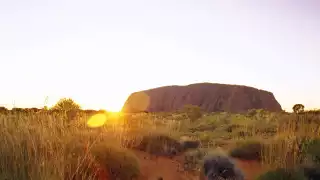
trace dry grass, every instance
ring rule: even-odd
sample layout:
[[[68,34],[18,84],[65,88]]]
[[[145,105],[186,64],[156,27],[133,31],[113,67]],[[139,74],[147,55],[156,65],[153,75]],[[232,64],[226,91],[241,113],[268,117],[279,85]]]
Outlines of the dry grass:
[[[6,115],[0,114],[0,121],[1,125],[0,138],[1,142],[0,147],[0,179],[54,179],[94,179],[98,170],[95,166],[96,162],[100,163],[96,157],[102,157],[109,152],[110,157],[118,157],[111,163],[120,165],[124,168],[138,169],[138,167],[122,166],[129,163],[138,166],[134,155],[130,154],[130,150],[122,149],[122,142],[125,142],[125,137],[124,126],[118,129],[114,128],[114,123],[111,122],[100,128],[94,129],[87,128],[85,123],[89,118],[83,114],[76,118],[79,118],[71,123],[66,123],[66,119],[65,114],[55,114],[39,113],[35,114],[17,112]],[[119,148],[114,148],[110,150],[110,146],[101,146],[101,143],[107,145],[112,145]],[[134,170],[136,174],[139,170]],[[107,169],[112,167],[104,167]]]
[[[139,114],[116,116],[108,115],[108,119],[102,127],[96,128],[87,128],[86,123],[91,116],[83,112],[79,112],[70,119],[66,113],[58,113],[42,111],[36,112],[5,112],[0,114],[0,179],[16,179],[25,180],[33,179],[37,180],[48,179],[52,180],[71,179],[76,174],[80,174],[77,179],[94,179],[99,171],[96,167],[97,163],[110,174],[111,165],[103,163],[103,159],[107,159],[111,156],[116,157],[111,160],[128,170],[132,174],[124,177],[136,176],[139,172],[139,163],[128,147],[138,144],[148,135],[163,134],[174,139],[187,135],[193,139],[201,141],[201,148],[210,151],[218,148],[222,148],[227,151],[237,147],[242,142],[263,141],[265,145],[260,151],[260,160],[267,166],[290,169],[306,163],[310,159],[310,155],[316,158],[320,157],[311,152],[318,152],[320,148],[311,150],[307,148],[303,149],[302,144],[307,146],[311,139],[320,138],[319,118],[307,115],[279,114],[266,112],[262,114],[246,115],[222,113],[204,114],[199,120],[189,119],[184,113],[167,113]],[[201,163],[202,155],[194,150],[194,154],[188,155],[199,159],[191,159],[196,164]],[[241,150],[248,153],[245,149],[253,149],[251,144]],[[245,155],[238,152],[237,157]],[[118,170],[117,172],[127,172]],[[113,148],[109,149],[111,144]]]

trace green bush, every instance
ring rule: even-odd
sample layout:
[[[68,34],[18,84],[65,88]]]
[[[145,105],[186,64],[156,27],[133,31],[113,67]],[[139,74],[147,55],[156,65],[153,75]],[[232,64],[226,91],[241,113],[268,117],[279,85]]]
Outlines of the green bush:
[[[280,168],[275,170],[269,171],[261,175],[256,179],[259,180],[306,180],[308,179],[304,176],[303,172],[296,170],[292,169],[288,169]]]
[[[248,141],[239,145],[235,148],[230,151],[229,154],[231,157],[248,160],[256,160],[260,161],[261,159],[261,153],[263,149],[263,144],[262,144],[259,142],[252,141]]]

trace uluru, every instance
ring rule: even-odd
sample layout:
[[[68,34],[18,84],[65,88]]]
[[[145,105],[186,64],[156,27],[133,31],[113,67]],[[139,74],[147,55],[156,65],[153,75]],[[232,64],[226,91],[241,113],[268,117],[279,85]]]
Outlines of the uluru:
[[[172,112],[180,109],[185,105],[189,104],[201,107],[204,111],[211,112],[220,112],[241,113],[246,112],[251,109],[262,109],[273,112],[283,111],[279,102],[278,102],[272,92],[267,91],[243,85],[235,85],[212,83],[199,83],[183,86],[174,85],[172,86],[165,86],[141,91],[132,93],[127,99],[122,109],[122,112],[132,113],[139,112]]]

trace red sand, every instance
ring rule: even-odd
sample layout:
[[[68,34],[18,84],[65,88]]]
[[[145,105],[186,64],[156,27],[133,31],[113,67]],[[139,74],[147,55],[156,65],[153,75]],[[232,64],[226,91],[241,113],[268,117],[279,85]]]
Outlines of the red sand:
[[[139,151],[134,151],[139,160],[140,165],[141,169],[141,177],[139,177],[139,180],[158,180],[159,176],[163,178],[163,180],[199,180],[199,174],[192,172],[187,172],[183,170],[183,157],[177,157],[172,159],[164,157],[157,157],[151,156],[147,153]],[[259,162],[255,161],[247,161],[235,159],[237,165],[244,173],[247,180],[253,180],[259,175],[267,170],[266,168],[262,166]],[[99,173],[99,180],[109,180],[107,173],[100,169]]]
[[[139,159],[142,173],[140,180],[157,180],[157,178],[161,177],[165,180],[199,180],[199,175],[192,172],[183,171],[182,163],[182,159],[176,158],[172,159],[163,157],[154,158],[150,159],[150,155],[143,152],[135,151],[135,153]],[[257,176],[266,171],[266,169],[259,162],[253,161],[247,161],[239,160],[235,159],[237,165],[244,173],[247,180],[254,180]]]
[[[253,180],[257,178],[260,174],[264,173],[267,169],[260,164],[259,162],[255,161],[247,161],[235,159],[237,165],[243,172],[245,174],[246,180]]]
[[[182,166],[176,159],[172,159],[163,157],[151,158],[149,154],[142,152],[140,152],[136,151],[135,153],[139,159],[140,160],[141,174],[142,174],[139,180],[156,180],[160,177],[161,177],[165,180],[194,180],[198,179],[197,176],[196,176],[189,172],[186,172],[182,170]]]

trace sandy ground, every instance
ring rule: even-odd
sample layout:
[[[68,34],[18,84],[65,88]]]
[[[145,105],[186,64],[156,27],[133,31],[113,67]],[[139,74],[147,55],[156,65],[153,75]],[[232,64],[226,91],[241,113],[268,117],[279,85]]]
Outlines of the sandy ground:
[[[199,180],[199,175],[195,173],[191,172],[187,172],[183,171],[181,158],[178,157],[173,159],[162,157],[152,158],[149,154],[142,152],[135,151],[135,153],[139,159],[142,173],[140,180],[158,180],[159,177],[161,177],[165,180]],[[262,165],[255,161],[247,161],[239,160],[235,159],[237,165],[244,173],[247,180],[254,180],[255,178],[266,170]]]
[[[187,172],[183,170],[183,156],[177,157],[172,159],[164,157],[159,157],[151,156],[147,153],[139,151],[134,151],[139,160],[141,171],[141,177],[137,180],[160,180],[160,176],[164,180],[199,180],[199,175],[195,172]],[[262,166],[259,162],[253,161],[247,161],[235,159],[237,165],[243,172],[245,174],[246,180],[253,180],[259,175],[267,170],[267,169]],[[102,170],[98,174],[100,175],[99,180],[109,180],[107,173]]]
[[[254,161],[249,161],[239,160],[235,159],[236,163],[236,164],[243,172],[245,174],[246,180],[254,180],[261,174],[267,171],[268,170],[259,163],[260,162]]]
[[[140,180],[157,180],[161,177],[165,180],[194,180],[198,179],[197,175],[190,173],[192,172],[187,172],[183,171],[183,169],[182,165],[178,160],[177,158],[172,159],[163,157],[151,157],[149,154],[142,152],[135,151],[135,155],[136,154],[140,161],[141,172],[142,176],[141,176]]]

